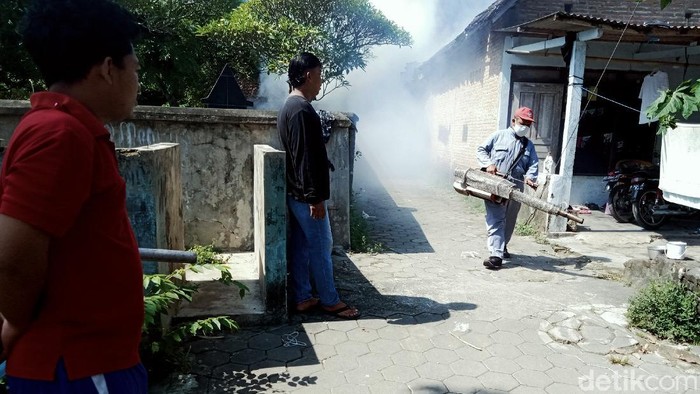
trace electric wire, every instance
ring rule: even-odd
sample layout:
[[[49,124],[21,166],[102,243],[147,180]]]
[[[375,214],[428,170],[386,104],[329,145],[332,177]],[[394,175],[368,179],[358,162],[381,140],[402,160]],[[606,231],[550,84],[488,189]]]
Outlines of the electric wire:
[[[618,48],[620,43],[626,32],[638,8],[641,1],[637,1],[634,9],[623,29],[618,40],[599,77],[593,90],[597,92],[600,84]],[[575,127],[577,131],[581,121],[586,112],[588,107],[592,101],[592,97],[589,96],[584,107],[580,112]],[[574,135],[578,135],[578,132],[574,133],[571,132],[561,152],[565,152]],[[563,155],[561,155],[551,168],[556,169],[559,165]],[[583,81],[583,77],[573,75],[572,77]],[[577,85],[576,83],[569,82],[568,85],[572,86]]]

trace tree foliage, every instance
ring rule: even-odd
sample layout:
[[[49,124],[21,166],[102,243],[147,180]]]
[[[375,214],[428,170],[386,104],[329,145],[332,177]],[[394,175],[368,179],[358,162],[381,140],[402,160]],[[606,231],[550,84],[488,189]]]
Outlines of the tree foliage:
[[[323,60],[326,81],[324,94],[338,87],[348,85],[344,77],[351,70],[365,67],[371,56],[370,47],[377,45],[411,45],[411,39],[408,33],[386,18],[366,0],[214,0],[203,1],[182,0],[115,0],[133,13],[143,27],[142,37],[136,44],[136,51],[142,63],[140,103],[149,105],[198,106],[211,88],[224,65],[230,63],[243,85],[256,84],[261,70],[281,74],[285,72],[289,59],[302,50],[313,51]],[[1,0],[0,5],[0,97],[7,99],[26,99],[33,91],[45,89],[38,72],[21,45],[16,29],[28,0]]]
[[[349,86],[344,75],[355,69],[364,69],[372,55],[371,50],[372,46],[387,45],[407,46],[412,44],[410,34],[388,19],[366,0],[250,0],[241,5],[226,18],[214,21],[200,29],[200,34],[230,43],[240,62],[233,60],[239,71],[247,75],[256,74],[259,65],[268,73],[285,74],[289,60],[299,51],[308,51],[317,55],[324,64],[324,85],[321,97],[340,87]]]

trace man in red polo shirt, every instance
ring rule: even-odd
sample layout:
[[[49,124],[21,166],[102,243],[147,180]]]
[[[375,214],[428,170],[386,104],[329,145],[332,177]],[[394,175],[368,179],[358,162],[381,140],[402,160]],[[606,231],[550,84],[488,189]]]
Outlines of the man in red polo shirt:
[[[129,13],[110,0],[35,0],[28,9],[20,28],[24,44],[44,77],[48,91],[31,95],[31,109],[22,119],[9,142],[0,173],[0,302],[2,351],[0,359],[7,359],[8,384],[12,393],[147,393],[147,378],[138,353],[144,313],[141,265],[137,246],[126,212],[124,180],[119,176],[114,148],[104,124],[129,117],[137,101],[139,63],[131,45],[139,29]]]

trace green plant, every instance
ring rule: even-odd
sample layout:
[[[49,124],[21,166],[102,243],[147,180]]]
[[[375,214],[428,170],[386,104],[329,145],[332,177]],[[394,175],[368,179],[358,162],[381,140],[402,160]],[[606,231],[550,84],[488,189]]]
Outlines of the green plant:
[[[519,222],[516,223],[515,231],[516,235],[523,236],[535,236],[539,233],[531,224],[527,224]]]
[[[167,371],[172,368],[187,370],[187,356],[180,343],[191,337],[198,335],[209,335],[223,331],[239,329],[238,323],[226,316],[220,316],[180,323],[172,326],[165,324],[166,318],[175,312],[181,301],[191,301],[193,296],[198,290],[198,285],[184,280],[187,272],[199,273],[205,270],[217,270],[221,273],[218,281],[227,285],[236,285],[239,289],[239,296],[243,297],[248,289],[244,284],[234,280],[227,266],[215,252],[212,246],[196,246],[189,250],[195,252],[197,259],[196,263],[178,268],[167,274],[144,275],[144,288],[145,318],[143,328],[142,354],[147,367],[157,375],[162,371]]]
[[[652,282],[631,299],[627,314],[630,325],[646,330],[659,337],[673,340],[679,342],[700,343],[700,315],[698,311],[698,295],[676,282],[668,280]]]
[[[485,213],[485,205],[482,199],[468,196],[465,196],[464,198],[465,204],[466,202],[467,210],[471,213]]]
[[[363,253],[370,253],[374,254],[381,253],[386,249],[380,242],[373,241],[369,235],[369,226],[366,219],[362,215],[362,214],[356,206],[354,194],[350,205],[350,232],[351,242],[350,249],[352,252]]]

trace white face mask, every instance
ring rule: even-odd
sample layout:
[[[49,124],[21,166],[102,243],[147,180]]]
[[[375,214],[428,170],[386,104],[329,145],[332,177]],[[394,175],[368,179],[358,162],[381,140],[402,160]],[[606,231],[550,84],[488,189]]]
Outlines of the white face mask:
[[[519,137],[522,137],[526,135],[527,134],[529,130],[529,126],[521,125],[523,124],[519,124],[515,126],[514,127],[515,134]]]

